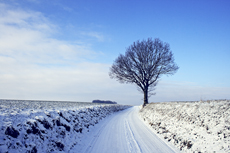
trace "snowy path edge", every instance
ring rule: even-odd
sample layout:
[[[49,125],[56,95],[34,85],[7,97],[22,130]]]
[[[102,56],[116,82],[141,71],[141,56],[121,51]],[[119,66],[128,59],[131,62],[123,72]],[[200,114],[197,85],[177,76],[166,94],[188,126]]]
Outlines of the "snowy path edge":
[[[88,132],[90,126],[94,126],[96,124],[101,120],[114,112],[120,111],[128,108],[131,106],[121,105],[98,105],[96,106],[88,106],[80,108],[72,108],[56,110],[49,110],[29,111],[25,111],[18,113],[0,114],[0,153],[11,152],[17,153],[18,152],[68,152],[78,143],[85,132]]]

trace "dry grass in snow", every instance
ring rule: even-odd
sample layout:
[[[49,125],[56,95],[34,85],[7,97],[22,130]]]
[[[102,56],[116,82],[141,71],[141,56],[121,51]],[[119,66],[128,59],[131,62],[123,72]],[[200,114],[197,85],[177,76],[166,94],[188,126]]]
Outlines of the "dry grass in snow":
[[[140,110],[140,116],[144,121],[149,126],[158,134],[165,139],[177,147],[183,152],[230,152],[230,100],[214,100],[210,101],[188,102],[178,102],[156,103],[152,103],[146,106],[144,109]]]

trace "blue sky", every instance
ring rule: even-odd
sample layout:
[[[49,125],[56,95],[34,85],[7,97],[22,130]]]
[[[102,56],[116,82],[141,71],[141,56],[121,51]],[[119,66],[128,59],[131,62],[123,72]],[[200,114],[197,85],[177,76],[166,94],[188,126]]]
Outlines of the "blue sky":
[[[197,1],[181,0],[127,1],[113,0],[101,1],[84,0],[86,1],[58,0],[53,1],[37,0],[0,0],[0,98],[15,99],[63,100],[80,101],[87,102],[95,99],[112,100],[119,103],[137,105],[142,104],[143,95],[137,91],[136,85],[122,84],[108,77],[109,68],[118,55],[125,53],[126,48],[135,41],[150,38],[159,38],[163,41],[169,43],[177,64],[180,68],[175,75],[162,77],[156,89],[156,95],[150,98],[149,102],[170,101],[185,101],[219,99],[230,99],[230,73],[229,69],[230,45],[230,0],[203,0]]]

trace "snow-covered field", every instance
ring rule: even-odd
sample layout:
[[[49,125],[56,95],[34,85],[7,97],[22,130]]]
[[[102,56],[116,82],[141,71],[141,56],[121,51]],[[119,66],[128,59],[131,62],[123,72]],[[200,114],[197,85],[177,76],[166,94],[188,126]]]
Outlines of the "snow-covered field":
[[[99,104],[85,103],[63,102],[59,102],[31,101],[0,100],[0,153],[9,152],[7,153],[28,152],[32,153],[41,152],[67,152],[71,150],[81,139],[88,130],[97,123],[111,113],[125,109],[131,106],[117,105]]]
[[[149,104],[143,109],[139,113],[140,117],[144,120],[145,123],[153,129],[158,136],[173,144],[183,152],[230,152],[230,100],[213,100],[215,101],[195,102],[177,102],[157,103],[153,103]]]

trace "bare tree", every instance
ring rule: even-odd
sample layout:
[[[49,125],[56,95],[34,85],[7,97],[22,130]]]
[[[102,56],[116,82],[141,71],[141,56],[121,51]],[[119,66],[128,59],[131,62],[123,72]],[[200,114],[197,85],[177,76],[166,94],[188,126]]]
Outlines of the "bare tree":
[[[173,75],[180,68],[174,63],[174,59],[172,51],[171,51],[168,43],[163,43],[159,38],[152,40],[152,38],[148,38],[148,40],[138,41],[135,42],[130,46],[126,49],[125,55],[120,54],[111,67],[109,74],[112,79],[117,79],[121,83],[132,83],[136,84],[139,89],[144,93],[144,100],[143,107],[148,103],[148,99],[157,84],[159,78],[163,75]]]

